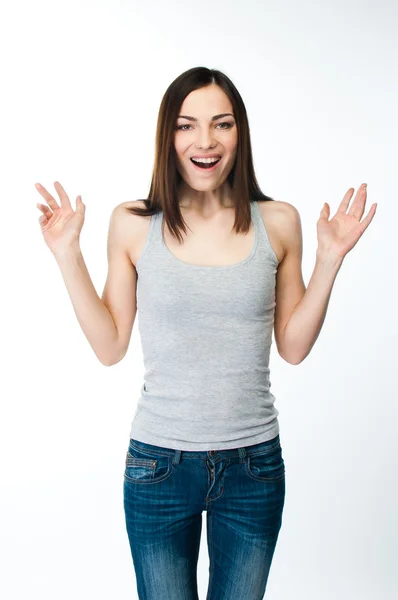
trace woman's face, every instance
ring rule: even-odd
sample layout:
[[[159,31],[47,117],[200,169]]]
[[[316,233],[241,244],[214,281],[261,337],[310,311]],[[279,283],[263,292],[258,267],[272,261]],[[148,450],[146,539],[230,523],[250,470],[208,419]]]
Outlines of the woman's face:
[[[177,157],[177,168],[185,182],[192,188],[199,191],[214,190],[224,182],[233,167],[237,151],[238,136],[237,127],[230,100],[223,90],[215,84],[210,85],[193,91],[186,97],[180,109],[179,114],[189,118],[178,117],[176,127],[174,140]],[[202,156],[221,157],[220,161],[214,166],[209,169],[196,166],[190,158]]]

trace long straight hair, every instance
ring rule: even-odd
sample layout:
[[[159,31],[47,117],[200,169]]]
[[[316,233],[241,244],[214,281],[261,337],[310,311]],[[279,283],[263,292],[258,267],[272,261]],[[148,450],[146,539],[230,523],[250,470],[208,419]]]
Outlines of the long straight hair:
[[[125,208],[134,215],[149,216],[163,210],[164,219],[172,235],[181,242],[184,242],[180,230],[186,231],[186,224],[181,213],[178,197],[178,188],[182,178],[177,168],[177,160],[174,142],[175,128],[181,105],[188,94],[195,90],[214,84],[218,85],[228,96],[232,104],[238,131],[238,145],[235,162],[227,178],[231,188],[232,198],[235,208],[235,220],[233,229],[236,233],[249,231],[251,220],[250,201],[273,201],[273,198],[262,193],[258,184],[254,171],[248,119],[244,103],[237,89],[229,78],[221,71],[204,67],[195,67],[184,72],[175,79],[167,89],[162,99],[158,115],[156,134],[154,165],[148,199],[143,199],[146,208],[132,207]]]

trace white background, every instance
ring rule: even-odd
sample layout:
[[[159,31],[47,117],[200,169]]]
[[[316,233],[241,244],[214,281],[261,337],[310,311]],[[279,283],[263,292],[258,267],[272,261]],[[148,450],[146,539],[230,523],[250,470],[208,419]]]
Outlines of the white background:
[[[268,600],[392,600],[398,596],[397,384],[397,183],[398,9],[394,1],[235,1],[226,3],[169,1],[61,0],[27,2],[1,2],[0,26],[1,62],[1,283],[2,355],[0,437],[1,468],[0,489],[0,594],[8,600],[28,598],[44,600],[137,599],[135,577],[125,526],[122,499],[124,459],[143,374],[137,316],[128,355],[111,369],[100,364],[79,326],[56,261],[42,239],[36,203],[43,200],[33,185],[38,181],[56,196],[53,181],[60,180],[74,205],[79,193],[87,207],[81,239],[81,249],[97,292],[101,295],[107,272],[106,241],[110,212],[120,202],[147,197],[152,170],[157,113],[165,89],[180,73],[194,66],[218,68],[229,76],[240,91],[248,112],[256,174],[263,193],[295,205],[301,214],[304,244],[303,275],[307,286],[316,260],[316,222],[324,202],[329,202],[333,216],[347,189],[368,182],[367,213],[373,201],[379,204],[373,222],[344,261],[334,285],[325,323],[311,354],[297,367],[283,361],[272,344],[271,379],[279,415],[281,443],[286,467],[286,497],[283,522],[267,586]],[[205,512],[198,570],[200,599],[206,598],[208,576]]]

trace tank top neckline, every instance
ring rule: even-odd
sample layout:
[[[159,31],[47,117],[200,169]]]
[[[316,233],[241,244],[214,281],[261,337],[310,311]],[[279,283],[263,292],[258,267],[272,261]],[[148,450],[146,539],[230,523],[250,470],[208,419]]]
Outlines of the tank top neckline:
[[[243,266],[249,262],[255,255],[258,245],[258,228],[257,221],[259,208],[256,201],[250,201],[251,214],[254,228],[254,242],[250,254],[245,258],[237,263],[229,265],[199,265],[188,263],[180,259],[172,253],[166,244],[163,238],[163,211],[159,212],[160,217],[159,221],[160,225],[160,231],[161,245],[163,249],[175,263],[187,268],[196,270],[200,269],[208,271],[215,270],[227,270]]]

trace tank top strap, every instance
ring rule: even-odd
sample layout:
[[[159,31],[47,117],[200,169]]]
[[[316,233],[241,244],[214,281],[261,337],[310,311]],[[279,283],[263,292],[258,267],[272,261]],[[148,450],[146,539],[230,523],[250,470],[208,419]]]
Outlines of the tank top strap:
[[[146,240],[136,264],[136,269],[138,270],[145,255],[145,257],[152,255],[159,252],[159,235],[161,223],[161,213],[159,212],[152,215],[151,216],[149,229],[147,235]]]
[[[258,252],[266,255],[270,257],[278,267],[279,262],[271,245],[267,231],[262,214],[259,207],[259,201],[251,201],[252,211],[252,217],[257,231],[258,245]]]
[[[152,228],[152,245],[156,245],[157,249],[161,247],[162,237],[162,229],[163,215],[163,211],[160,211],[154,215],[151,220],[153,224],[151,222]]]

